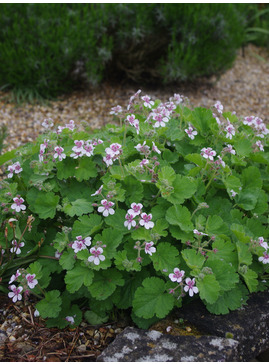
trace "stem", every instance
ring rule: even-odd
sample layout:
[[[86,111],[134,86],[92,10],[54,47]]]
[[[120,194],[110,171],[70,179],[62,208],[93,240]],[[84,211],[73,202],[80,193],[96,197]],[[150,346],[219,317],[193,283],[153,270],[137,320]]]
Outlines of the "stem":
[[[122,175],[124,178],[125,176],[123,168],[120,157],[118,160],[119,160],[119,164],[121,169]]]

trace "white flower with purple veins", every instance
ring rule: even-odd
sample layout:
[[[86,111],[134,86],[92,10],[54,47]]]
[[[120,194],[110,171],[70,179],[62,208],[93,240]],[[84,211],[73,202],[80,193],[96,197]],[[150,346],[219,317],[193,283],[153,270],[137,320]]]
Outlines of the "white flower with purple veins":
[[[232,139],[232,138],[235,134],[235,129],[233,125],[229,123],[228,126],[224,129],[227,131],[226,138]],[[229,119],[227,119],[228,121],[229,122]]]
[[[236,151],[234,150],[232,145],[231,144],[227,144],[227,148],[226,146],[223,150],[225,152],[227,152],[234,155],[236,154]]]
[[[106,153],[110,154],[113,156],[111,157],[116,157],[120,155],[122,151],[121,147],[122,147],[121,145],[117,143],[114,143],[110,145],[110,147],[105,149]]]
[[[234,197],[239,193],[236,192],[232,189],[230,191],[232,197]]]
[[[87,157],[89,157],[93,155],[94,147],[92,144],[88,143],[87,142],[84,146],[84,152]]]
[[[194,130],[194,129],[190,124],[187,130],[186,128],[185,131],[189,137],[189,138],[193,140],[197,134],[198,134],[196,130]]]
[[[136,221],[132,219],[136,218],[134,217],[136,216],[128,213],[125,216],[124,226],[128,228],[129,231],[131,228],[136,226]]]
[[[194,228],[193,233],[199,236],[208,236],[208,234],[201,232],[196,229],[195,230]]]
[[[248,116],[244,118],[243,124],[246,125],[252,126],[253,122],[254,124],[255,118],[254,116]]]
[[[117,115],[122,112],[122,107],[119,105],[116,106],[111,108],[110,114],[113,115]]]
[[[143,207],[144,206],[140,203],[136,204],[137,203],[132,203],[131,205],[131,209],[128,210],[128,214],[130,214],[134,216],[136,216],[140,215],[141,211]]]
[[[25,245],[24,242],[20,242],[19,244],[16,240],[14,240],[10,243],[12,244],[12,248],[10,250],[11,253],[15,253],[14,252],[18,255],[21,253],[21,249],[19,248],[21,248]]]
[[[152,143],[152,150],[157,153],[160,154],[161,154],[161,152],[157,147],[153,141]]]
[[[146,213],[142,213],[141,216],[141,218],[139,222],[140,225],[145,227],[146,229],[150,229],[154,227],[154,223],[151,221],[152,217],[152,214],[148,214],[148,216]]]
[[[83,156],[85,154],[85,150],[83,149],[84,150],[73,152],[75,153],[71,153],[70,156],[71,157],[74,159],[76,159]]]
[[[35,279],[36,275],[34,274],[27,274],[26,277],[27,283],[30,288],[33,289],[38,283],[37,279]]]
[[[151,107],[155,104],[154,103],[148,95],[144,95],[146,96],[142,96],[141,98],[144,102],[144,106],[149,108],[153,108]]]
[[[24,199],[19,196],[18,196],[14,198],[13,199],[14,202],[11,206],[11,208],[15,210],[16,212],[20,212],[21,210],[25,210],[26,208],[27,207],[23,204],[24,200]]]
[[[64,152],[64,149],[62,147],[56,146],[54,149],[55,153],[54,155],[54,159],[57,159],[58,157],[59,161],[61,161],[66,158],[66,154],[62,152]]]
[[[146,145],[146,141],[144,141],[142,145],[140,143],[134,147],[136,150],[142,154],[148,154],[150,150],[150,147]]]
[[[216,156],[216,152],[213,150],[211,150],[213,149],[209,147],[207,148],[202,148],[201,152],[202,152],[201,154],[203,157],[212,161],[214,160],[214,156]]]
[[[198,293],[199,291],[197,287],[195,285],[195,278],[191,279],[192,278],[186,278],[185,283],[186,281],[186,285],[184,287],[184,291],[189,293],[189,296],[192,297],[193,295]]]
[[[140,167],[144,167],[145,165],[149,164],[149,160],[148,159],[144,159],[139,163]]]
[[[73,319],[77,316],[75,315],[73,316],[66,316],[65,319],[67,321],[72,325],[74,325],[75,321],[75,319]]]
[[[140,129],[140,125],[138,120],[136,120],[133,126],[135,127],[137,134],[138,135],[139,135]]]
[[[212,114],[214,118],[215,118],[218,125],[221,125],[222,124],[220,120],[216,115],[217,114],[212,113],[214,114]]]
[[[113,165],[113,161],[112,154],[107,153],[105,157],[103,157],[103,161],[106,163],[107,167],[110,167],[108,166]]]
[[[179,283],[181,282],[183,277],[185,273],[185,271],[183,270],[180,271],[179,268],[175,268],[174,271],[174,273],[170,273],[169,276],[169,277],[172,282],[176,282]]]
[[[100,195],[102,191],[103,187],[103,185],[101,185],[97,191],[94,193],[90,195],[93,196]]]
[[[8,297],[11,298],[14,303],[22,299],[22,297],[21,292],[23,291],[23,287],[19,286],[19,287],[14,286],[16,285],[11,285],[10,288],[11,292],[8,293]]]
[[[92,262],[96,265],[99,265],[100,263],[100,261],[104,261],[105,260],[105,256],[103,254],[102,256],[103,250],[101,247],[94,246],[96,247],[94,247],[90,249],[90,253],[93,255],[88,258],[89,263],[90,262]]]
[[[87,248],[87,246],[90,246],[91,244],[91,237],[87,237],[84,239],[83,240],[82,236],[77,236],[76,239],[72,245],[72,249],[73,248],[75,253],[79,253],[78,252]]]
[[[7,166],[9,167],[7,168],[9,172],[8,177],[8,178],[12,178],[14,173],[14,169],[15,171],[14,166],[15,165],[9,165],[11,166]]]
[[[215,106],[215,107],[220,114],[222,114],[223,110],[223,106],[220,101],[217,101],[214,106]]]
[[[136,119],[134,114],[130,114],[132,115],[128,115],[126,119],[132,127],[133,125],[134,127],[135,122],[139,122],[138,119]]]
[[[222,165],[222,167],[225,167],[226,165],[222,158],[219,156],[217,156],[218,160],[215,161],[215,164],[218,165]]]
[[[259,245],[261,246],[266,250],[269,248],[268,243],[264,241],[264,238],[263,237],[259,237],[258,240]]]
[[[128,111],[133,103],[133,101],[137,96],[138,98],[138,96],[141,92],[140,88],[135,94],[131,96],[127,107],[127,109]]]
[[[156,252],[156,248],[153,245],[155,244],[152,242],[145,242],[145,253],[150,255],[151,257],[153,252],[154,253]]]
[[[266,250],[263,254],[263,256],[259,257],[258,260],[264,264],[268,264],[269,262],[269,255],[267,251]]]
[[[255,145],[259,148],[260,151],[264,151],[264,147],[260,140],[256,141]]]
[[[55,253],[55,258],[60,259],[60,258],[62,254],[63,253],[60,253],[57,249]]]
[[[79,152],[83,151],[84,147],[84,141],[82,140],[76,140],[74,141],[75,145],[72,149],[74,152]]]
[[[178,94],[174,94],[174,96],[169,98],[170,101],[173,101],[177,104],[179,104],[183,102],[183,96]]]
[[[103,206],[98,207],[98,212],[102,213],[103,215],[103,216],[107,217],[109,214],[112,215],[116,212],[114,211],[116,210],[112,209],[112,206],[114,206],[114,203],[105,199],[104,198],[101,202],[101,205]]]
[[[12,275],[10,279],[9,284],[13,283],[21,274],[18,269],[15,274]]]
[[[167,122],[169,121],[169,118],[161,113],[154,113],[153,116],[153,120],[157,122],[152,126],[155,128],[161,127],[165,127]]]
[[[41,316],[40,315],[39,311],[36,309],[34,312],[34,316],[37,317]]]
[[[45,144],[41,144],[40,147],[39,156],[39,160],[41,163],[44,159],[44,155],[46,147]]]
[[[69,123],[68,123],[64,126],[72,131],[75,129],[75,124],[73,120],[70,120]]]
[[[16,162],[12,165],[8,166],[8,170],[10,173],[8,174],[8,178],[12,178],[13,177],[13,173],[19,174],[23,170],[19,162]]]
[[[165,106],[168,111],[171,112],[175,109],[176,109],[176,104],[175,106],[174,102],[170,101],[172,102],[169,102],[165,103]]]
[[[54,124],[52,119],[50,117],[49,119],[45,119],[41,125],[46,129],[51,128],[52,128]]]

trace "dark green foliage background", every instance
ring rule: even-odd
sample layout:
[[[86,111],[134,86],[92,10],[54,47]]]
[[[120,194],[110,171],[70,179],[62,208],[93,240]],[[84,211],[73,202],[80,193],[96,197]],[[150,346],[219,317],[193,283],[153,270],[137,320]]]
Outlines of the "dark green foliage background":
[[[152,82],[165,83],[192,80],[198,77],[221,73],[231,65],[236,55],[236,50],[250,38],[246,34],[246,26],[265,27],[268,25],[268,13],[264,12],[258,17],[258,5],[254,4],[46,4],[11,4],[0,4],[0,88],[13,90],[17,100],[43,98],[52,98],[72,90],[76,87],[87,84],[96,85],[105,78],[126,77],[139,83]],[[261,39],[260,44],[265,46],[264,40],[265,34],[260,32],[256,42]]]

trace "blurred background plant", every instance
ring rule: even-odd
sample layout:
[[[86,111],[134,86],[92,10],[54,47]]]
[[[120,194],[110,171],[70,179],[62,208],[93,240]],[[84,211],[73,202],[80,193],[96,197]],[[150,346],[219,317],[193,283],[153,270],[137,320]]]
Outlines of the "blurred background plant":
[[[104,80],[120,81],[128,78],[142,86],[147,83],[159,85],[177,82],[186,82],[213,75],[219,75],[231,66],[236,56],[236,52],[248,42],[254,42],[259,45],[269,48],[268,38],[269,21],[268,4],[101,4],[0,4],[0,89],[11,90],[16,102],[22,102],[56,98],[75,89],[98,85]]]

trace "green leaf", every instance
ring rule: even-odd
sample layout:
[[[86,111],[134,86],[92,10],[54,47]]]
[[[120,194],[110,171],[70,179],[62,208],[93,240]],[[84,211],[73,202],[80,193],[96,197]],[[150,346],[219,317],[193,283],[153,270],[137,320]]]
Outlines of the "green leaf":
[[[93,297],[99,300],[104,300],[108,297],[112,295],[115,290],[117,286],[123,286],[124,284],[124,280],[122,279],[122,275],[120,272],[113,268],[105,270],[96,272],[95,271],[94,279],[92,285],[88,288],[90,292]]]
[[[247,156],[252,153],[252,142],[250,140],[246,139],[242,139],[235,142],[234,145],[236,152],[239,156]]]
[[[223,261],[209,258],[206,262],[205,266],[211,268],[219,284],[222,291],[228,291],[235,287],[235,286],[239,281],[239,276],[236,272],[236,269],[228,263],[227,263]]]
[[[242,270],[240,269],[239,271],[245,282],[250,292],[251,293],[256,291],[258,284],[258,277],[257,273],[248,267],[244,266]]]
[[[173,272],[173,269],[178,266],[180,261],[179,254],[178,250],[168,242],[163,242],[165,243],[159,243],[157,246],[156,252],[152,254],[151,259],[153,263],[155,270],[158,271],[170,273]]]
[[[188,232],[194,229],[194,227],[191,221],[191,215],[187,207],[179,205],[174,205],[167,210],[166,215],[166,220],[167,220],[169,224],[178,226],[184,231]]]
[[[155,316],[149,319],[144,319],[135,315],[134,312],[132,312],[131,317],[133,321],[137,326],[138,327],[142,329],[146,330],[155,323],[159,321],[159,318]]]
[[[33,262],[35,263],[30,264],[28,268],[27,267],[27,272],[31,274],[35,274],[37,280],[41,279],[42,275],[42,270],[43,266],[37,261]]]
[[[106,224],[124,233],[128,233],[128,229],[124,226],[126,211],[121,209],[117,209],[113,215],[109,215],[105,220]]]
[[[67,157],[67,158],[57,164],[57,177],[59,180],[66,179],[70,177],[74,177],[75,173],[75,169],[77,165],[77,161],[72,158]]]
[[[30,206],[31,210],[38,214],[41,219],[54,218],[54,217],[56,213],[56,208],[59,202],[60,197],[56,195],[52,192],[47,192],[39,191],[35,188],[31,188],[28,192],[26,196],[26,199]]]
[[[180,141],[185,137],[185,133],[179,128],[179,124],[178,120],[174,119],[171,119],[167,125],[166,135],[169,140],[174,141]]]
[[[160,190],[162,194],[162,196],[166,198],[171,192],[170,191],[172,184],[176,177],[176,176],[175,172],[173,168],[169,166],[165,166],[161,168],[158,174],[158,180],[156,184],[156,185]]]
[[[250,251],[249,250],[249,246],[243,242],[239,241],[237,241],[236,244],[238,254],[238,258],[239,264],[242,264],[251,265],[252,261],[252,255]]]
[[[178,161],[179,157],[178,154],[175,153],[168,149],[165,149],[162,154],[163,159],[169,163],[170,164],[172,164]]]
[[[193,249],[184,249],[182,252],[182,256],[186,263],[191,269],[195,269],[198,268],[198,269],[202,268],[203,265],[205,261],[205,258],[199,253],[197,253],[197,251]]]
[[[58,232],[56,235],[55,239],[53,240],[53,244],[54,248],[60,252],[62,252],[67,246],[69,242],[68,235],[66,233],[62,232]]]
[[[64,251],[59,260],[59,262],[63,269],[70,270],[72,269],[75,263],[75,254],[73,249],[69,249],[68,251]]]
[[[224,223],[222,218],[220,216],[214,215],[213,216],[209,216],[206,223],[206,233],[210,235],[213,235],[226,234],[229,232],[229,228],[228,228],[227,224]]]
[[[141,201],[143,197],[143,186],[141,182],[139,181],[134,177],[130,175],[126,177],[125,176],[123,183],[122,183],[124,188],[126,191],[126,204],[130,205],[130,204],[134,202]]]
[[[56,318],[61,310],[62,299],[61,299],[60,295],[60,291],[56,290],[55,290],[50,291],[45,293],[45,298],[40,301],[36,304],[36,308],[39,312],[42,318],[48,318],[46,317]]]
[[[246,302],[247,296],[247,291],[243,284],[237,284],[234,288],[228,291],[222,293],[215,303],[211,304],[207,303],[206,306],[207,310],[211,313],[217,315],[223,314],[228,314],[230,310],[235,310],[242,307],[242,305]]]
[[[68,215],[72,217],[76,215],[77,216],[82,216],[80,215],[91,213],[93,210],[92,204],[87,201],[88,200],[82,199],[78,199],[68,204],[63,207],[63,211]]]
[[[140,227],[137,229],[132,231],[131,235],[132,239],[137,240],[141,240],[148,241],[152,240],[152,235],[151,231],[142,227]]]
[[[177,174],[175,179],[173,182],[173,186],[174,190],[171,194],[166,197],[168,201],[174,204],[181,204],[187,199],[193,196],[197,189],[197,184],[194,178],[190,177],[184,176]]]
[[[101,316],[94,312],[89,310],[87,310],[84,314],[86,321],[91,325],[99,325],[107,322],[109,317],[108,315]]]
[[[73,293],[79,290],[79,289],[83,284],[88,287],[92,284],[92,282],[94,274],[92,270],[88,267],[80,266],[82,265],[78,262],[77,262],[72,270],[68,270],[65,276],[66,289],[71,293]]]
[[[191,123],[201,134],[208,134],[211,128],[212,124],[214,125],[216,122],[212,115],[212,111],[208,109],[200,107],[196,107],[192,112],[192,116]]]
[[[199,290],[200,297],[208,303],[212,304],[215,303],[219,296],[220,292],[220,286],[214,274],[209,274],[211,275],[206,275],[201,279],[200,277],[197,281],[197,286]]]
[[[84,215],[82,216],[74,223],[72,233],[72,237],[74,240],[77,236],[82,235],[83,238],[90,236],[95,232],[101,229],[103,223],[102,220],[101,216],[96,214],[92,214],[88,216]]]
[[[239,178],[232,175],[228,175],[224,180],[224,183],[226,187],[228,193],[230,193],[231,190],[233,190],[237,193],[239,193],[240,189],[242,188],[242,184]]]
[[[204,159],[201,155],[202,154],[195,153],[191,153],[193,154],[189,154],[185,156],[185,159],[197,165],[197,166],[204,167],[206,163],[205,157]]]
[[[86,158],[81,158],[79,162],[78,168],[75,169],[75,173],[74,174],[78,181],[88,180],[88,179],[96,177],[98,175],[96,165],[94,162],[85,157]]]
[[[165,283],[162,279],[154,277],[147,278],[142,282],[143,287],[139,287],[136,291],[134,296],[133,305],[134,313],[138,316],[146,319],[150,319],[155,315],[159,318],[165,317],[172,309],[174,304],[174,300],[173,296],[165,292]]]
[[[114,262],[118,270],[126,270],[127,272],[134,271],[140,271],[141,269],[141,264],[135,260],[133,259],[128,259],[126,250],[122,250],[124,251],[120,251],[116,252],[114,256],[115,260]]]
[[[235,267],[237,268],[238,264],[237,252],[235,250],[235,244],[232,244],[230,240],[226,241],[222,239],[217,237],[215,241],[214,241],[211,248],[216,250],[215,254],[214,252],[208,252],[208,255],[218,261],[221,260],[225,261],[226,263],[230,263]]]
[[[250,238],[247,234],[245,228],[246,230],[246,227],[242,225],[233,223],[230,227],[230,229],[239,241],[244,243],[248,243],[250,242]]]
[[[250,166],[244,169],[243,170],[242,175],[243,189],[252,189],[258,188],[256,189],[261,189],[263,183],[261,178],[261,174],[258,168],[254,166]]]
[[[103,230],[102,235],[95,236],[95,240],[100,240],[106,245],[105,252],[105,256],[110,259],[114,257],[117,248],[122,241],[123,236],[122,232],[119,231],[115,229],[109,228]]]
[[[242,189],[239,194],[237,203],[239,207],[240,207],[247,211],[252,210],[254,209],[257,203],[260,193],[260,189],[255,187],[251,188],[246,188]]]

